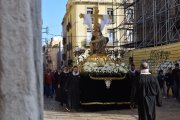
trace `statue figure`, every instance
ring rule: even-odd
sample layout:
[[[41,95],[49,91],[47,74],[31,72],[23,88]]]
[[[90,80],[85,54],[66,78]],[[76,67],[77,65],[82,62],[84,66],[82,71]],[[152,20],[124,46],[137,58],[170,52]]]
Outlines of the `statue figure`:
[[[92,36],[91,40],[90,45],[91,54],[95,54],[96,53],[101,54],[105,53],[106,44],[107,44],[109,40],[108,38],[103,36],[101,31],[101,27],[99,23],[98,24],[98,19],[103,17],[101,16],[103,15],[99,15],[99,13],[98,6],[95,6],[94,9],[94,14],[93,14],[90,16],[94,18],[93,20],[94,24],[92,32]],[[80,18],[83,18],[84,15],[82,14],[80,14]],[[92,23],[90,21],[90,23],[88,25]]]
[[[99,24],[95,27],[94,28],[90,44],[91,55],[92,54],[96,53],[101,54],[105,53],[106,44],[108,43],[109,39],[108,38],[103,36],[101,31],[100,30],[100,25]]]

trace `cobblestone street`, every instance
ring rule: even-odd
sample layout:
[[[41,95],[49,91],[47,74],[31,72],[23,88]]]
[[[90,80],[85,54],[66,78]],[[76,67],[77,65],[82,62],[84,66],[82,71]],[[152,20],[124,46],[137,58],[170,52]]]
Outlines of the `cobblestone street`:
[[[119,109],[115,110],[108,110],[102,111],[104,110],[92,111],[87,111],[82,110],[79,112],[67,112],[64,107],[61,107],[58,102],[57,103],[54,99],[48,98],[44,98],[44,120],[137,120],[137,109],[133,109],[133,110],[126,108]],[[168,98],[170,99],[164,99],[163,102],[163,107],[159,108],[157,106],[157,120],[179,120],[180,116],[180,102],[172,98]]]

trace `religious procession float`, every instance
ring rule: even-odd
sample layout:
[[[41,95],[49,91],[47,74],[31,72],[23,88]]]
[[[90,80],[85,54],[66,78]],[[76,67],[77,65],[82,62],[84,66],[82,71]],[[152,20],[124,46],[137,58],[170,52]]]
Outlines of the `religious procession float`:
[[[81,103],[82,105],[103,104],[129,104],[130,99],[131,87],[131,83],[129,79],[128,78],[128,65],[119,61],[112,59],[112,57],[107,54],[106,49],[106,45],[108,42],[108,38],[104,37],[101,32],[101,27],[96,16],[94,16],[94,23],[90,45],[90,55],[82,61],[79,64],[81,71],[82,80],[80,81],[81,91]],[[98,14],[98,9],[96,8],[95,14]],[[81,17],[85,16],[81,14],[80,17]]]
[[[105,54],[91,54],[85,61],[81,63],[81,73],[82,79],[80,83],[81,89],[81,103],[82,105],[101,104],[129,104],[131,88],[131,83],[129,79],[128,78],[127,71],[128,73],[127,65],[123,64],[124,63],[119,64],[114,61],[109,57]]]

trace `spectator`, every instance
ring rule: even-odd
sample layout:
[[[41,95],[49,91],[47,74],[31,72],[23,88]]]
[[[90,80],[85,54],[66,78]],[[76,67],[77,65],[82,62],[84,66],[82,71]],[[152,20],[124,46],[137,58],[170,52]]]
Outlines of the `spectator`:
[[[47,73],[45,75],[45,89],[46,93],[45,91],[47,97],[49,97],[53,98],[52,87],[53,75],[52,77],[51,70],[47,70]]]
[[[61,76],[60,78],[61,70],[57,70],[54,75],[54,80],[53,84],[55,91],[55,95],[56,95],[55,99],[56,101],[60,101],[60,84],[58,84],[60,80]]]
[[[133,63],[130,67],[128,74],[130,74],[128,76],[131,83],[131,89],[134,83],[135,84],[136,81],[138,76],[139,76],[139,73],[136,69],[135,71],[135,66]],[[131,91],[131,94],[134,94],[135,91]]]
[[[163,70],[159,70],[157,78],[159,83],[160,88],[164,99],[165,97],[166,99],[165,88],[165,77],[163,73]]]
[[[167,73],[165,75],[166,82],[167,90],[167,97],[169,97],[170,96],[169,91],[171,89],[173,97],[175,96],[174,91],[174,82],[172,74],[172,68],[169,68]]]
[[[173,69],[172,73],[174,81],[175,81],[175,85],[174,83],[175,87],[174,85],[175,91],[175,95],[176,99],[179,99],[179,95],[180,83],[180,72],[179,65],[177,62],[175,65],[175,69]]]
[[[138,110],[139,120],[155,120],[156,118],[156,103],[159,106],[163,105],[162,104],[161,94],[159,84],[157,80],[157,79],[154,78],[149,71],[148,63],[144,62],[141,65],[141,69],[140,74],[138,78],[133,86],[133,91],[136,91],[132,94],[131,95],[131,107],[133,107],[136,102],[138,106]]]
[[[133,83],[134,81],[137,77],[139,74],[139,73],[135,68],[135,66],[136,65],[132,64],[129,70],[129,78]]]
[[[135,68],[135,66],[136,65],[132,64],[129,70],[129,78],[132,80],[138,76],[139,74],[139,73]]]

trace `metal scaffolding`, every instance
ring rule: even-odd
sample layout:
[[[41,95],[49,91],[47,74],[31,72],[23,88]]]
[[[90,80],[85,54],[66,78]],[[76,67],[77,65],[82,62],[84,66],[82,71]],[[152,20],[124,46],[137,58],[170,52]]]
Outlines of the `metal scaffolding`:
[[[123,31],[123,33],[121,36],[119,41],[121,41],[121,46],[128,48],[140,48],[158,46],[162,45],[176,42],[180,41],[180,0],[121,0],[121,5],[124,9],[124,19],[122,23],[115,28],[115,29]]]

